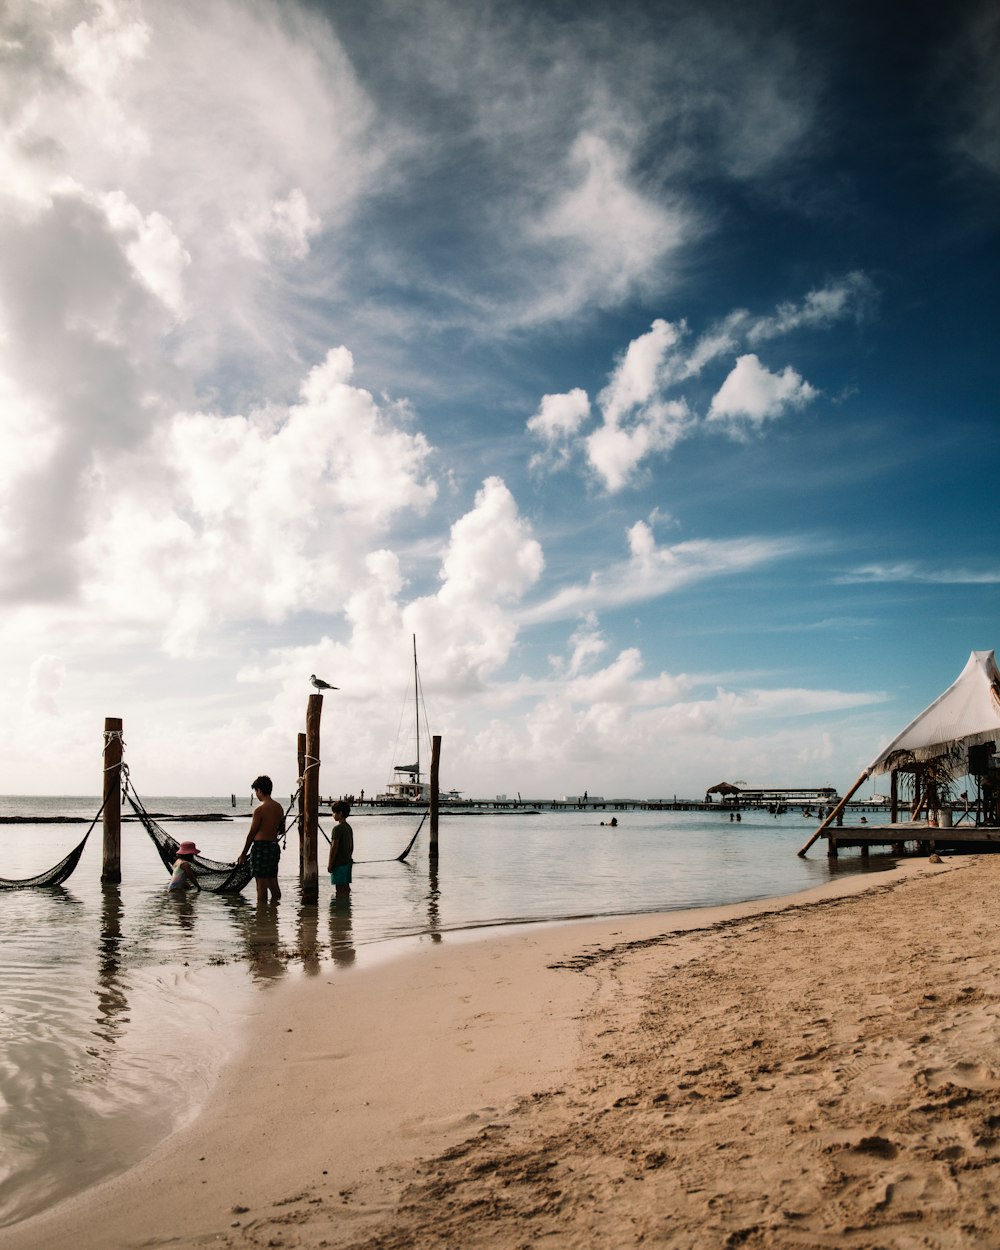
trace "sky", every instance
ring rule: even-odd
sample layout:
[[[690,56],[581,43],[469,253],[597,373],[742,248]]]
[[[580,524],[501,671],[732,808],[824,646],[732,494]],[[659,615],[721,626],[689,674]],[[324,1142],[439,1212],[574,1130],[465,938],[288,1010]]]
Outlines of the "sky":
[[[1000,13],[992,3],[595,2],[591,0],[5,0],[0,30],[0,793],[98,793],[105,717],[122,717],[131,779],[144,795],[242,795],[261,771],[291,794],[313,672],[340,688],[323,699],[321,793],[380,792],[390,778],[408,708],[414,635],[431,732],[442,735],[441,784],[472,797],[699,797],[713,784],[848,787],[888,741],[960,673],[970,652],[1000,644],[997,333]]]

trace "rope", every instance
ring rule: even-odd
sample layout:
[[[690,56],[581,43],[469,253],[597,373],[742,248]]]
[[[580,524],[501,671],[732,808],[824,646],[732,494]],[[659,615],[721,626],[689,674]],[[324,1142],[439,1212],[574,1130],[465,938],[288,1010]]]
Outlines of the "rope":
[[[123,750],[126,745],[122,730],[105,730],[103,734],[104,744],[102,755],[106,756],[108,748],[112,742],[117,740]],[[106,765],[103,771],[106,773],[117,768],[124,769],[127,767],[121,759],[116,763]]]

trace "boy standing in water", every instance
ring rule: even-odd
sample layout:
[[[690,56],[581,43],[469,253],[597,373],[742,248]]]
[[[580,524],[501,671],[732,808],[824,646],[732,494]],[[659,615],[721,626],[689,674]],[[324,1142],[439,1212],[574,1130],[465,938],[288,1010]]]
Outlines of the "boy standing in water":
[[[253,814],[250,829],[243,849],[237,862],[244,863],[249,852],[251,866],[256,880],[258,906],[267,903],[269,892],[274,903],[280,902],[281,892],[277,877],[280,854],[279,835],[283,830],[284,813],[281,805],[271,798],[273,786],[271,779],[265,775],[261,775],[252,782],[252,788],[260,805]]]
[[[351,889],[353,854],[353,831],[347,819],[350,810],[348,804],[339,800],[332,808],[335,824],[331,839],[328,866],[331,882],[335,886],[335,895],[342,898],[349,897]]]

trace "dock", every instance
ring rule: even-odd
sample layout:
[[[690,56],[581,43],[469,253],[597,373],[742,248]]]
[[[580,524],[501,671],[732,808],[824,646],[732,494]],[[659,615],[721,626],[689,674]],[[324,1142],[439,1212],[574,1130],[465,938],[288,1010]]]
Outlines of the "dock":
[[[988,852],[1000,847],[1000,827],[956,824],[950,826],[934,825],[924,819],[878,825],[859,824],[832,826],[821,835],[827,839],[827,856],[836,860],[841,849],[856,848],[866,858],[874,848],[896,856],[911,854],[929,855],[936,852],[967,853]]]

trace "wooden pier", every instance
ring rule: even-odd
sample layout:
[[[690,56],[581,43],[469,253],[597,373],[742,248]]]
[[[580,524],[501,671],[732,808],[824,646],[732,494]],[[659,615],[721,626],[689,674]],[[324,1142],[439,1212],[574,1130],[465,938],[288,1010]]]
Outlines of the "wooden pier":
[[[901,856],[908,854],[928,855],[940,851],[956,853],[980,853],[1000,849],[1000,827],[967,825],[942,826],[923,820],[881,825],[855,825],[831,826],[821,835],[827,839],[827,856],[836,860],[841,849],[858,848],[864,858],[875,848],[883,848],[890,854]]]

